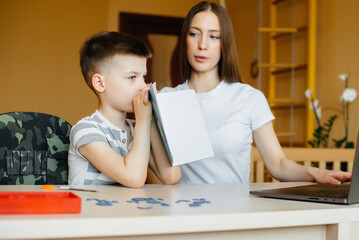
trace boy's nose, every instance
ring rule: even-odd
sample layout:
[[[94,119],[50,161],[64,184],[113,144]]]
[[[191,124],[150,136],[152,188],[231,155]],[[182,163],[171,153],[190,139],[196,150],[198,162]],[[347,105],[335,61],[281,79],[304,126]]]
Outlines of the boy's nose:
[[[141,90],[146,87],[147,87],[147,83],[146,85],[145,80],[144,80],[142,81],[141,82],[141,83],[139,87],[140,91]]]

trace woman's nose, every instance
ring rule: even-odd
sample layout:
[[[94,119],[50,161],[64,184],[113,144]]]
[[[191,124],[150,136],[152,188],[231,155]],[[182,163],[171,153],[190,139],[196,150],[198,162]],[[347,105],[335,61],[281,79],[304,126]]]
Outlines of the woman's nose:
[[[201,37],[199,40],[199,46],[198,46],[200,50],[206,50],[207,48],[207,42],[205,37]]]

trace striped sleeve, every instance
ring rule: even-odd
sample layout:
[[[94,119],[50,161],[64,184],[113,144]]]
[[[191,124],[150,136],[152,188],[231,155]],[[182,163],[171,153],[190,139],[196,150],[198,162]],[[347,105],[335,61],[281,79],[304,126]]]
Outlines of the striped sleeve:
[[[103,142],[107,143],[107,140],[104,132],[103,132],[92,123],[87,121],[82,121],[78,123],[71,129],[70,137],[70,141],[74,150],[78,153],[78,149],[79,147],[89,143],[96,142]]]

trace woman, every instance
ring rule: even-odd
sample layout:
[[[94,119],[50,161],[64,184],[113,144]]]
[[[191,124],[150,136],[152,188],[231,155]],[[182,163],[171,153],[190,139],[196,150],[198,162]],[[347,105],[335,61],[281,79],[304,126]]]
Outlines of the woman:
[[[209,134],[214,152],[214,157],[201,160],[180,166],[182,177],[179,183],[236,183],[249,181],[251,144],[253,138],[266,166],[272,175],[272,176],[281,181],[315,181],[323,183],[340,184],[344,181],[351,179],[351,174],[339,171],[331,171],[299,165],[285,157],[276,136],[271,122],[274,118],[264,96],[260,91],[242,83],[239,73],[233,30],[229,16],[225,9],[216,3],[202,2],[192,8],[185,19],[181,37],[181,59],[183,78],[184,83],[174,88],[164,88],[161,92],[175,91],[189,89],[195,90]]]

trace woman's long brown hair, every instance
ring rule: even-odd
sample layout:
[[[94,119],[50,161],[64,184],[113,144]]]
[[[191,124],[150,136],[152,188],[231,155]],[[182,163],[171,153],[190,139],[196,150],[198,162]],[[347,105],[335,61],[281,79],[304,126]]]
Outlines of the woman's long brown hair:
[[[190,79],[191,73],[192,68],[188,60],[187,53],[187,43],[186,39],[189,33],[189,30],[193,19],[196,14],[203,11],[210,11],[214,13],[218,17],[220,26],[221,57],[218,63],[218,74],[221,79],[228,83],[238,82],[242,82],[239,71],[238,61],[236,47],[233,30],[232,24],[229,16],[227,12],[223,7],[216,3],[204,1],[196,5],[190,10],[185,19],[183,25],[181,34],[180,45],[180,57],[182,73],[182,77],[183,81]]]

